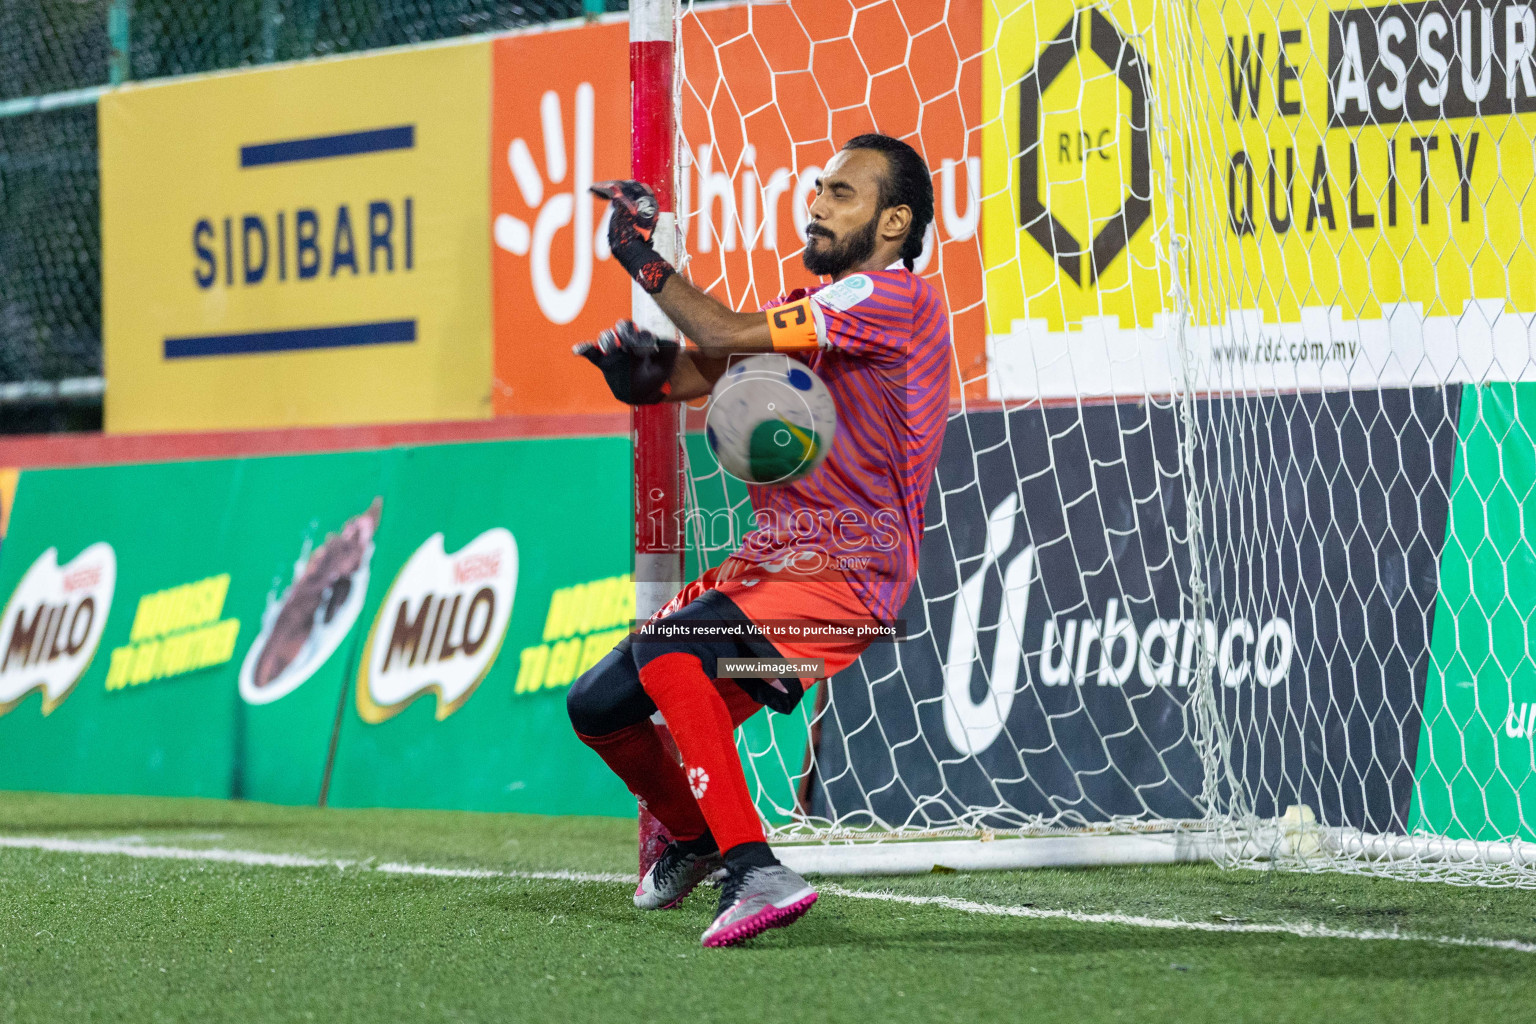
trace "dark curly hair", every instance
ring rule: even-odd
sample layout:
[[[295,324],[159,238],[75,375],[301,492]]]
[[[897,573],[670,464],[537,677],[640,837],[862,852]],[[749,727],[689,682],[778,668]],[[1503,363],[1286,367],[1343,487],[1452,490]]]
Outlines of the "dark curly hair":
[[[912,220],[900,255],[909,272],[921,254],[925,235],[934,215],[934,197],[931,173],[922,156],[906,142],[883,134],[871,133],[856,136],[845,143],[843,150],[867,149],[884,153],[887,159],[888,170],[881,183],[880,210],[905,205],[911,210]]]

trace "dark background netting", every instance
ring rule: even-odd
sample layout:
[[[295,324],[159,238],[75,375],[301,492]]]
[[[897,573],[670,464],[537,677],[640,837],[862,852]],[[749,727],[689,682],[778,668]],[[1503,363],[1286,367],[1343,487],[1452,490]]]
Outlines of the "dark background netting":
[[[93,105],[0,117],[0,384],[98,376],[101,372],[101,290],[96,115]],[[132,0],[129,22],[128,76],[140,80],[439,40],[583,16],[582,0]],[[113,46],[108,29],[112,0],[0,0],[0,103],[108,83]],[[0,432],[100,428],[100,400],[0,402]],[[605,10],[623,10],[628,0],[602,0]]]
[[[0,0],[0,99],[11,99],[98,85],[108,82],[108,65],[111,48],[107,29],[110,0]]]
[[[135,0],[132,24],[131,68],[133,78],[151,78],[430,41],[582,16],[583,0],[271,0]],[[622,9],[626,4],[608,1],[607,9]]]

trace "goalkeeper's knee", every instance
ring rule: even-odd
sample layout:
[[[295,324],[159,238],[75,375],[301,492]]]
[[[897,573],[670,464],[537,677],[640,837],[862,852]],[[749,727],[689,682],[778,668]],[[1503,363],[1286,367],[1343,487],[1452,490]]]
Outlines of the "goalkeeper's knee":
[[[582,736],[604,736],[648,719],[657,709],[645,693],[626,638],[607,655],[575,681],[567,695],[567,711],[575,731]]]

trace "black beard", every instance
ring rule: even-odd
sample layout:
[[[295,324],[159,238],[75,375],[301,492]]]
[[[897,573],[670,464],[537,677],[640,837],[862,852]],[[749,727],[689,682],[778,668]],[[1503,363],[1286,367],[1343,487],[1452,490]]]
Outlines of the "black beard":
[[[877,214],[862,228],[848,234],[843,242],[828,244],[825,248],[813,249],[808,242],[802,253],[802,263],[808,271],[819,276],[836,277],[865,262],[873,255],[876,245]],[[826,239],[824,235],[817,236]]]

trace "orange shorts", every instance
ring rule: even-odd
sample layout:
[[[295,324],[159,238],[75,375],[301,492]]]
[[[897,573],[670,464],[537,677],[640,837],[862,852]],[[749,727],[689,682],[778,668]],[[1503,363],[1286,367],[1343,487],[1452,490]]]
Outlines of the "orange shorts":
[[[772,644],[785,659],[823,659],[826,668],[821,678],[830,677],[850,666],[875,638],[872,634],[847,636],[859,625],[879,625],[839,571],[827,567],[811,573],[798,572],[782,563],[754,563],[733,556],[688,584],[650,620],[664,619],[711,592],[728,599]],[[807,687],[816,681],[808,677],[801,682]]]

